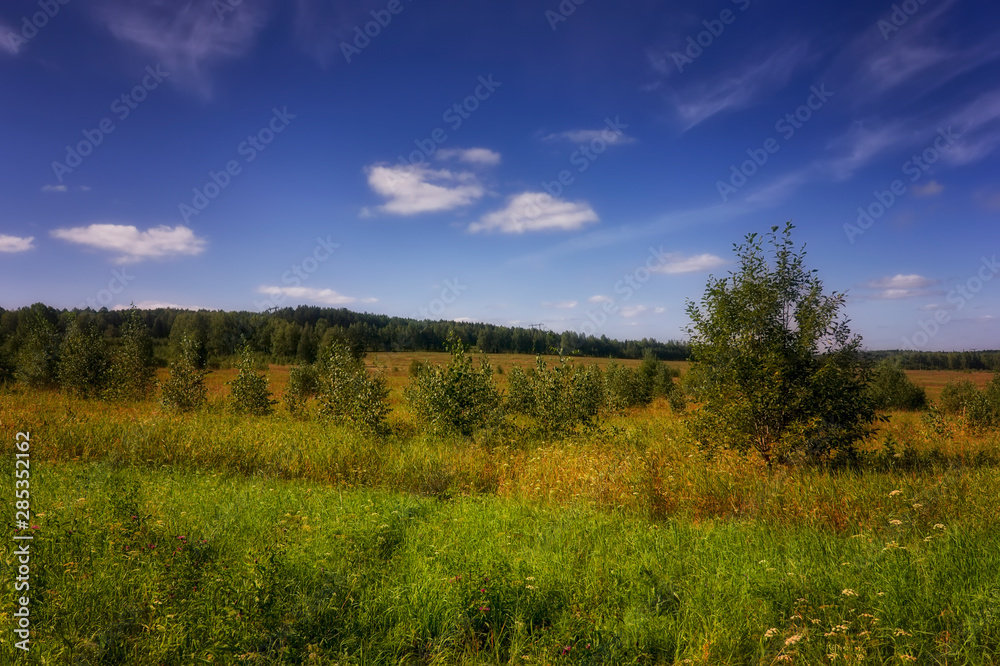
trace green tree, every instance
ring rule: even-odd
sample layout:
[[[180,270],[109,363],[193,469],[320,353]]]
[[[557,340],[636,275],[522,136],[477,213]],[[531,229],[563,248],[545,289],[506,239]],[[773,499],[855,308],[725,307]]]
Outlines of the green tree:
[[[153,348],[148,329],[137,309],[133,306],[129,311],[122,325],[119,346],[112,352],[105,393],[109,399],[121,401],[142,400],[149,396],[155,382],[155,370],[153,364]]]
[[[107,357],[105,341],[95,327],[86,325],[78,316],[70,325],[60,347],[58,367],[58,378],[60,387],[68,393],[82,397],[96,396],[101,394],[107,366]]]
[[[860,354],[861,337],[851,334],[847,321],[839,315],[846,299],[842,293],[825,294],[816,271],[804,268],[805,249],[796,250],[790,238],[794,225],[789,222],[781,233],[773,226],[767,237],[773,252],[773,263],[766,259],[761,236],[749,234],[742,245],[734,246],[740,268],[723,279],[710,277],[700,305],[689,301],[687,307],[693,363],[688,382],[701,406],[692,419],[693,431],[705,449],[720,446],[743,451],[754,449],[768,462],[788,460],[794,453],[817,459],[839,452],[850,454],[876,417],[867,386],[871,370]]]
[[[244,346],[240,353],[237,377],[231,382],[230,409],[236,413],[244,413],[256,416],[265,416],[272,413],[275,402],[269,389],[267,377],[256,370],[256,360],[249,346]]]
[[[178,411],[191,411],[205,404],[207,400],[207,392],[204,381],[206,373],[200,366],[200,344],[186,335],[182,335],[179,341],[179,353],[169,365],[169,375],[162,387],[162,402],[166,408]]]
[[[388,396],[389,390],[384,372],[369,373],[365,367],[363,359],[353,355],[349,347],[341,341],[335,341],[322,358],[318,381],[319,415],[336,423],[352,425],[361,429],[379,433],[385,430],[385,420],[389,410]]]
[[[52,322],[33,307],[26,315],[25,332],[23,340],[16,352],[14,362],[16,379],[32,387],[48,387],[56,384],[60,339],[58,330]]]
[[[872,374],[872,378],[869,388],[875,408],[881,410],[897,409],[902,410],[918,410],[926,407],[927,402],[925,390],[913,383],[899,364],[888,360],[882,360],[875,364]]]

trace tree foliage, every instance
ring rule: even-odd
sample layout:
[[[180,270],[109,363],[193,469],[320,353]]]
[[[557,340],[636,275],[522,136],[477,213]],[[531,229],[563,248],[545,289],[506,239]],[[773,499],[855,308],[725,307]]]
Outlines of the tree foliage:
[[[153,364],[153,347],[148,328],[137,310],[133,307],[129,311],[127,318],[121,327],[121,334],[118,346],[111,355],[105,392],[106,397],[113,400],[124,401],[142,400],[149,396],[155,384],[155,372]]]
[[[692,358],[689,383],[700,406],[691,424],[702,445],[709,448],[720,446],[742,451],[755,450],[767,461],[786,461],[796,454],[818,459],[839,452],[851,453],[855,444],[866,434],[876,415],[867,389],[870,371],[860,352],[861,338],[850,333],[847,321],[839,316],[846,297],[841,293],[825,294],[817,273],[804,267],[805,250],[796,250],[790,237],[794,226],[789,222],[781,232],[774,226],[766,237],[774,255],[770,263],[765,255],[763,238],[754,233],[747,236],[743,245],[733,246],[740,265],[724,279],[710,278],[700,304],[689,301],[687,308]]]
[[[177,357],[170,363],[168,379],[162,385],[162,402],[166,408],[178,411],[190,411],[200,407],[207,402],[207,392],[204,381],[206,373],[200,366],[200,344],[185,334],[179,342],[179,352]]]
[[[76,318],[70,326],[59,348],[58,377],[60,388],[68,393],[81,397],[91,397],[100,395],[103,389],[107,364],[106,342],[94,326],[85,324],[80,318]]]
[[[252,352],[248,347],[244,347],[241,352],[237,377],[232,380],[229,407],[234,413],[243,413],[258,416],[265,416],[272,413],[275,402],[271,397],[267,376],[256,370],[256,360]]]
[[[318,395],[320,416],[335,423],[351,425],[371,432],[380,433],[385,430],[385,421],[389,411],[387,380],[383,371],[368,372],[362,359],[353,355],[349,347],[341,341],[336,341],[324,352],[318,375]]]

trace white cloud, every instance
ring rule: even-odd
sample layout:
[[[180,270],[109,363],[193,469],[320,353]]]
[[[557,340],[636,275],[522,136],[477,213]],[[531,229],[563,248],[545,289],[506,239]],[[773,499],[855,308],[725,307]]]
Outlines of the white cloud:
[[[605,295],[598,294],[592,296],[588,298],[588,302],[593,303],[600,303],[613,302],[614,299],[610,297]]]
[[[20,38],[20,31],[10,27],[4,22],[0,21],[0,53],[7,53],[11,55],[16,55],[18,52],[18,47],[10,37],[10,35],[15,35]]]
[[[915,274],[896,274],[898,275],[871,280],[861,285],[865,289],[876,290],[871,293],[862,295],[861,298],[875,300],[895,300],[913,298],[940,294],[940,290],[932,290],[928,288],[939,283],[939,281]]]
[[[549,141],[564,140],[579,144],[590,143],[596,139],[600,139],[604,141],[609,145],[622,145],[634,143],[637,140],[621,132],[616,132],[612,131],[607,128],[601,129],[584,129],[572,130],[546,135],[542,140]]]
[[[543,302],[543,306],[547,308],[560,309],[573,309],[578,305],[578,301],[574,300],[566,300],[568,301],[552,302]]]
[[[484,148],[470,148],[466,149],[456,148],[440,149],[435,153],[437,157],[443,160],[456,159],[461,162],[477,165],[486,165],[490,166],[500,164],[501,160],[500,153]]]
[[[945,188],[937,181],[933,180],[923,185],[916,185],[911,189],[916,197],[923,197],[934,196],[941,193]]]
[[[56,192],[63,193],[67,192],[67,185],[55,185],[47,184],[41,188],[41,192]]]
[[[623,318],[633,318],[646,312],[650,309],[646,306],[642,305],[635,305],[631,306],[623,306],[620,311]]]
[[[198,255],[204,250],[207,241],[194,235],[191,229],[180,225],[176,227],[160,226],[141,231],[132,225],[106,224],[92,224],[88,226],[65,229],[56,229],[51,232],[52,237],[118,254],[115,260],[123,263],[140,261],[145,259],[166,257],[174,255]]]
[[[653,268],[652,271],[667,274],[678,274],[707,271],[727,264],[726,259],[707,253],[686,257],[679,253],[668,253],[666,262]]]
[[[322,289],[303,287],[260,286],[257,293],[265,294],[273,297],[278,296],[286,297],[301,301],[305,301],[329,305],[343,305],[355,303],[373,303],[378,301],[374,298],[360,298],[343,295],[331,289]]]
[[[34,249],[33,241],[35,237],[22,237],[0,234],[0,252],[7,253],[14,253],[26,251]]]
[[[468,228],[469,232],[490,231],[499,231],[505,233],[523,233],[529,231],[565,230],[578,230],[587,224],[599,222],[599,218],[594,210],[585,201],[571,202],[555,198],[545,193],[535,192],[525,192],[509,197],[505,208],[486,214],[477,222],[472,223]]]
[[[434,170],[422,165],[410,166],[394,166],[376,165],[367,168],[368,182],[373,191],[388,199],[387,203],[379,207],[379,211],[399,215],[410,215],[451,210],[473,203],[484,195],[485,191],[473,173],[444,170]]]
[[[667,308],[663,307],[658,307],[654,308],[654,313],[657,314],[661,314],[665,312]]]
[[[170,74],[168,80],[206,95],[210,92],[209,69],[219,63],[243,56],[252,48],[258,33],[265,23],[266,3],[244,2],[220,19],[216,3],[212,0],[197,0],[185,2],[172,2],[165,0],[138,2],[127,0],[104,0],[97,4],[94,11],[97,19],[119,40],[133,46],[154,59],[154,63]]]

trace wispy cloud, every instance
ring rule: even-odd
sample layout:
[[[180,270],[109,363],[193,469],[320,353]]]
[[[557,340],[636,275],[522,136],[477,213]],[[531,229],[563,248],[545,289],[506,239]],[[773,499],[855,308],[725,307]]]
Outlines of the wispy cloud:
[[[374,298],[361,298],[343,295],[331,289],[323,289],[303,287],[291,287],[269,286],[264,285],[258,288],[257,292],[274,297],[280,296],[303,302],[318,303],[328,305],[344,305],[356,303],[374,303],[378,300]]]
[[[606,295],[598,294],[592,296],[588,298],[588,302],[593,303],[600,303],[613,302],[614,299]]]
[[[944,187],[934,179],[923,185],[915,185],[912,189],[914,196],[921,197],[929,197],[938,195],[944,191]]]
[[[466,149],[458,148],[452,148],[448,149],[440,149],[436,152],[436,156],[440,159],[445,160],[456,159],[461,162],[476,165],[480,165],[491,166],[500,164],[501,160],[500,153],[484,148],[470,148]]]
[[[55,185],[47,184],[41,188],[41,192],[54,192],[63,193],[67,192],[67,185]]]
[[[561,309],[563,310],[576,308],[579,302],[575,300],[566,300],[568,301],[550,302],[542,302],[543,307],[554,309]]]
[[[0,252],[7,253],[13,253],[22,252],[34,249],[33,241],[35,237],[22,237],[0,234]]]
[[[206,244],[205,240],[196,236],[191,229],[180,225],[176,227],[160,226],[143,231],[132,225],[108,224],[92,224],[85,227],[80,227],[52,230],[51,235],[55,238],[109,252],[118,255],[115,260],[121,263],[136,262],[152,258],[162,258],[179,255],[197,255],[204,251]]]
[[[680,274],[707,271],[725,265],[730,262],[720,257],[706,253],[686,257],[678,253],[671,253],[667,255],[667,261],[653,268],[655,272],[667,274]]]
[[[377,208],[383,212],[398,215],[406,215],[453,210],[473,203],[486,193],[474,174],[467,172],[455,172],[448,170],[435,170],[422,165],[408,166],[399,165],[395,166],[376,165],[367,168],[368,182],[373,191],[387,199],[387,203]]]
[[[875,279],[859,285],[864,289],[873,291],[861,294],[859,298],[878,300],[895,300],[913,298],[940,294],[941,290],[929,289],[939,283],[940,281],[916,274],[899,274]]]
[[[601,139],[609,145],[622,145],[635,143],[636,139],[622,132],[613,132],[606,128],[601,129],[583,129],[571,130],[549,134],[541,139],[548,142],[559,141],[566,141],[579,144],[589,143],[597,139]]]
[[[804,44],[793,44],[784,47],[773,53],[762,61],[748,65],[735,75],[726,73],[705,84],[700,83],[690,88],[674,94],[674,104],[686,131],[725,110],[742,108],[752,105],[765,96],[784,86],[798,67],[805,63],[808,50]]]
[[[5,53],[11,55],[15,55],[19,52],[17,46],[10,36],[19,34],[18,32],[4,22],[0,20],[0,53]]]
[[[152,0],[145,2],[135,2],[127,0],[103,0],[94,6],[95,17],[118,39],[151,57],[170,74],[170,81],[208,96],[211,91],[210,70],[219,63],[243,56],[249,52],[266,20],[268,2],[243,2],[220,19],[215,0],[190,0],[183,2],[168,0]]]
[[[113,310],[128,310],[133,304],[137,309],[144,310],[167,309],[188,310],[210,310],[214,309],[195,305],[184,305],[162,301],[148,300],[144,300],[128,305],[120,304],[110,308]]]
[[[534,231],[547,231],[552,230],[571,231],[599,221],[598,216],[586,201],[569,202],[540,192],[525,192],[508,198],[507,205],[502,209],[486,214],[478,221],[471,224],[468,228],[470,232],[493,231],[518,234]]]

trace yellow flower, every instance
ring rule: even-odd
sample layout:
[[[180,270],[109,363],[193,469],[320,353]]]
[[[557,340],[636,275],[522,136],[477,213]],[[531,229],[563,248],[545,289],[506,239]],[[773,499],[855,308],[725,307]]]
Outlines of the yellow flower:
[[[847,588],[842,591],[842,595],[847,596],[857,596],[857,593],[852,589]]]
[[[889,497],[893,497],[897,495],[901,494],[901,490],[897,490],[899,489],[895,490],[894,490],[889,493]]]
[[[764,634],[764,638],[767,639],[771,638],[778,633],[778,629],[773,627],[769,629],[768,629],[766,633]]]
[[[902,524],[902,520],[894,519],[889,521],[891,525],[898,526]]]
[[[785,640],[785,645],[788,646],[793,645],[803,639],[803,635],[797,634],[790,637]]]

